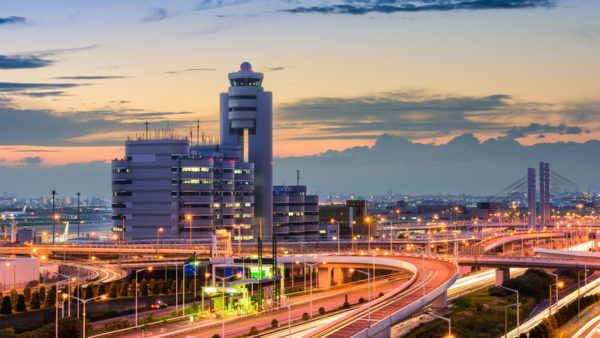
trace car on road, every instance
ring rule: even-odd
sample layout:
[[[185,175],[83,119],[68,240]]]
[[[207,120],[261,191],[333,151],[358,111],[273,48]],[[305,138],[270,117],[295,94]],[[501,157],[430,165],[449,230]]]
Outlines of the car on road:
[[[167,307],[167,304],[160,300],[158,300],[150,305],[150,309],[162,309]]]

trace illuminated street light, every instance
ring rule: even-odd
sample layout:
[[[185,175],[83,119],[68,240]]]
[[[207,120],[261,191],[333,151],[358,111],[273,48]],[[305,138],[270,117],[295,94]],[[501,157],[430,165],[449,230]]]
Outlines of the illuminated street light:
[[[157,228],[157,238],[156,253],[156,257],[158,257],[159,253],[159,234],[164,230],[161,226],[158,230]]]
[[[148,271],[152,271],[154,267],[150,266],[149,267],[142,269],[136,271],[135,290],[135,325],[138,326],[138,273],[146,270]],[[84,306],[84,324],[85,322],[85,304]]]
[[[368,310],[368,327],[370,327],[371,321],[371,291],[370,284],[371,286],[370,279],[370,274],[368,270],[366,272],[364,271],[352,268],[351,268],[348,270],[352,273],[356,271],[357,272],[367,275],[368,281],[368,293],[369,297]]]
[[[430,312],[424,312],[424,313],[440,319],[444,320],[448,322],[449,328],[448,335],[445,337],[452,338],[454,337],[451,332],[451,318],[448,318],[440,316]]]
[[[235,278],[240,278],[243,276],[242,275],[238,273],[238,274],[226,277],[214,276],[212,277],[218,278],[222,283],[222,291],[221,289],[222,297],[222,337],[225,337],[225,299],[224,294],[226,290],[225,287],[225,281],[230,278],[237,277]]]
[[[86,303],[93,300],[100,299],[104,300],[108,297],[105,295],[103,295],[88,299],[81,299],[72,295],[69,297],[71,297],[83,303],[83,330],[83,337],[86,337],[86,327],[85,323],[86,313]],[[136,327],[137,325],[137,297],[136,299]]]
[[[330,221],[332,225],[333,224],[336,222],[337,222],[337,246],[338,250],[337,253],[339,256],[340,252],[340,236],[341,238],[340,231],[340,222],[332,218]]]
[[[291,306],[286,304],[283,304],[271,299],[267,300],[267,303],[274,303],[283,306],[287,307],[288,311],[288,337],[292,338],[291,337]]]
[[[192,217],[191,215],[187,215],[185,219],[189,221],[189,238],[190,246],[192,246]]]
[[[549,315],[551,315],[552,303],[552,286],[555,286],[556,296],[556,305],[558,308],[558,299],[559,301],[558,294],[558,289],[563,287],[564,286],[564,282],[558,280],[558,275],[550,272],[548,273],[556,277],[556,283],[549,285]]]

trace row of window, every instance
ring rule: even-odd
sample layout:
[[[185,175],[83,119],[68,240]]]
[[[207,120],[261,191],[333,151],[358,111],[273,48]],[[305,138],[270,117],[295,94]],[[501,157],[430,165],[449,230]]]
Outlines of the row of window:
[[[180,194],[182,196],[211,196],[219,194],[219,195],[226,196],[234,196],[234,192],[228,191],[219,192],[203,191],[181,191]],[[172,191],[171,194],[173,196],[177,196],[177,191]]]
[[[256,111],[256,107],[232,107],[234,108],[229,108],[229,112],[233,112],[248,111]]]
[[[260,79],[246,78],[240,78],[236,79],[231,79],[230,82],[231,86],[235,87],[238,86],[253,86],[260,87],[262,84],[262,80]]]
[[[129,173],[133,170],[130,168],[115,168],[114,170],[113,168],[113,173]]]
[[[255,100],[256,98],[256,96],[245,96],[239,95],[241,96],[229,96],[229,101],[238,100]]]
[[[213,180],[211,179],[185,179],[180,181],[183,184],[213,184]],[[172,184],[177,184],[177,180],[172,180]]]
[[[130,179],[121,179],[119,180],[114,180],[113,179],[112,184],[132,184],[132,180]]]
[[[132,192],[130,191],[113,191],[113,196],[132,196]]]
[[[181,170],[181,172],[210,172],[211,168],[205,167],[182,167]],[[172,171],[176,172],[177,170],[177,168],[172,168]]]

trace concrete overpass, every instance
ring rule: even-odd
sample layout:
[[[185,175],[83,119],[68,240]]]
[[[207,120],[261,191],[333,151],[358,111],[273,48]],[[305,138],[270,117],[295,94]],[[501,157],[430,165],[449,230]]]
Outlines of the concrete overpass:
[[[500,285],[506,280],[510,279],[510,268],[518,267],[525,268],[571,269],[583,269],[600,270],[600,260],[592,258],[582,259],[584,258],[548,257],[509,256],[484,255],[480,256],[475,255],[467,256],[463,255],[458,257],[459,265],[468,265],[476,267],[486,267],[497,268],[496,273],[496,285]]]
[[[335,264],[346,264],[352,266],[363,266],[367,268],[373,264],[377,267],[387,269],[406,269],[414,273],[413,277],[407,282],[402,283],[393,291],[371,302],[371,310],[369,316],[369,304],[365,304],[359,308],[349,312],[338,320],[309,333],[306,337],[389,337],[392,326],[433,302],[435,306],[444,307],[446,302],[446,291],[458,277],[457,267],[452,261],[438,256],[426,256],[414,254],[397,254],[399,255],[327,256],[318,258]],[[286,257],[279,259],[286,261]],[[369,328],[369,319],[371,319]]]

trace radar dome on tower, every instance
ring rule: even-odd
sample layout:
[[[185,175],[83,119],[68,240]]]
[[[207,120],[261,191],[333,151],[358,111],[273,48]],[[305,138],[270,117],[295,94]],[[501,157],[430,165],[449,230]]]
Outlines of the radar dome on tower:
[[[248,62],[243,62],[240,67],[240,71],[252,71],[252,67],[250,63]]]

